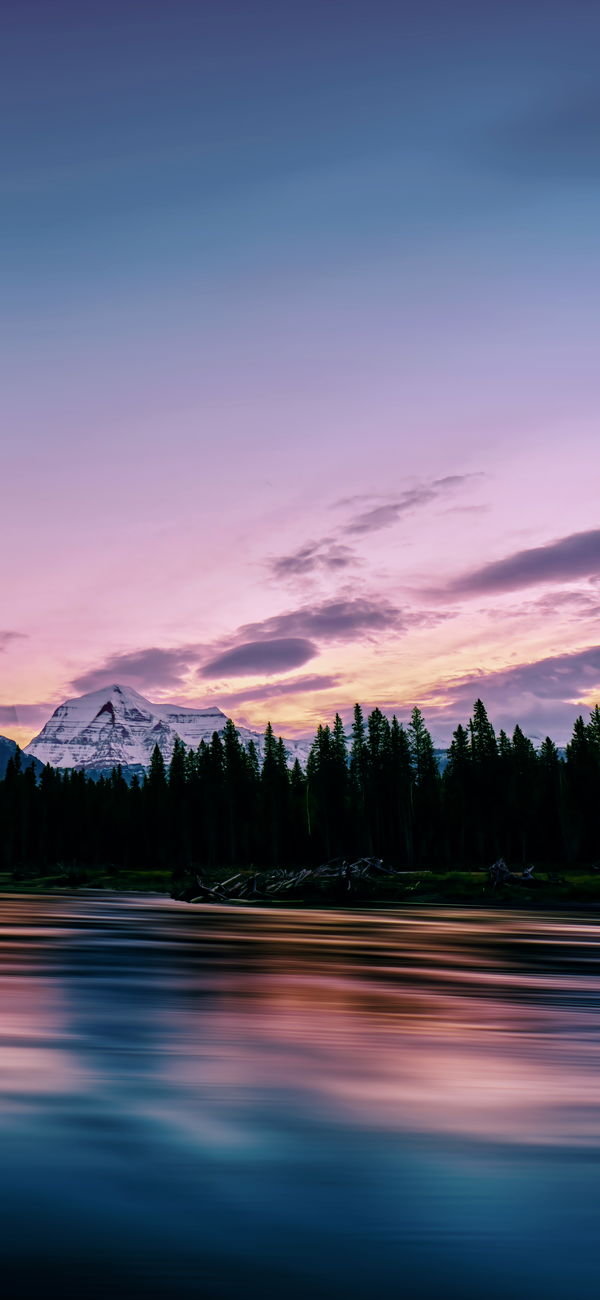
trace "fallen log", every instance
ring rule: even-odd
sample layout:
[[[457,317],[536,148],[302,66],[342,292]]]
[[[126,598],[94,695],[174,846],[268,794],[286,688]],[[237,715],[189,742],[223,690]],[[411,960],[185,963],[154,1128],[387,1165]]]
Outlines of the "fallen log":
[[[306,892],[318,895],[324,891],[351,893],[359,886],[370,881],[380,882],[382,876],[393,878],[401,874],[383,864],[382,860],[374,857],[365,857],[352,862],[342,858],[338,858],[314,868],[302,868],[298,870],[287,870],[283,868],[274,868],[269,871],[245,876],[241,871],[216,886],[208,886],[198,874],[196,880],[198,894],[189,901],[194,902],[244,900],[299,894]]]
[[[490,866],[488,873],[493,890],[506,884],[537,883],[534,879],[533,874],[535,869],[533,865],[526,867],[521,874],[512,872],[502,857]]]

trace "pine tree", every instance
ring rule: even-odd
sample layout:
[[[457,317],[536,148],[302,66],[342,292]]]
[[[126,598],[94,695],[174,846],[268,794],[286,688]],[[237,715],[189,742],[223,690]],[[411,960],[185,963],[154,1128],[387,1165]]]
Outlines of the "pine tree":
[[[489,719],[484,705],[481,699],[477,699],[474,706],[473,714],[469,723],[471,742],[472,757],[475,764],[483,765],[492,761],[497,757],[497,744],[494,729]]]
[[[472,757],[467,730],[460,723],[453,733],[443,780],[445,812],[445,820],[449,838],[447,845],[448,856],[451,863],[458,863],[464,866],[470,859],[471,849],[467,833],[470,820],[472,793]]]
[[[310,859],[310,816],[307,804],[308,787],[306,778],[297,757],[290,772],[289,791],[289,836],[288,855],[291,862],[297,865],[305,865]]]
[[[366,805],[368,754],[365,735],[365,727],[362,709],[359,703],[354,705],[350,759],[351,794],[353,811],[353,837],[357,854],[362,855],[371,853],[371,842]]]
[[[539,791],[538,780],[538,762],[534,747],[530,739],[526,737],[517,723],[514,730],[512,742],[513,794],[513,814],[512,819],[515,830],[520,859],[523,866],[527,862],[538,814]]]
[[[350,778],[348,749],[344,725],[339,713],[336,713],[331,733],[330,752],[330,770],[329,789],[332,850],[334,856],[343,856],[348,849],[348,822],[350,795]]]
[[[443,850],[439,840],[440,804],[439,771],[431,737],[419,707],[414,707],[408,727],[409,748],[414,776],[414,838],[416,855],[419,861],[433,867],[439,866],[439,860]]]
[[[261,797],[263,816],[263,830],[266,859],[273,866],[278,864],[282,846],[282,825],[286,812],[288,776],[284,747],[276,740],[271,723],[267,722],[264,738],[263,761],[261,775]]]
[[[166,789],[166,775],[164,759],[161,750],[157,744],[152,751],[148,780],[148,785],[151,792],[161,792]]]
[[[571,740],[567,747],[567,817],[569,849],[573,860],[589,861],[598,858],[597,810],[600,791],[594,729],[590,730],[580,714],[575,722]]]
[[[244,793],[246,770],[245,758],[239,734],[232,720],[227,718],[223,732],[224,774],[224,793],[226,813],[226,829],[227,857],[230,864],[237,863],[239,855],[238,846],[241,840],[247,840],[247,829],[244,804]]]
[[[257,860],[262,842],[261,809],[261,783],[260,766],[255,742],[250,738],[245,754],[245,806],[247,811],[248,841],[246,850],[248,863],[252,863]]]
[[[186,747],[180,738],[176,736],[169,766],[168,786],[169,800],[169,823],[170,856],[175,878],[182,874],[189,863],[189,846],[187,818],[186,765]]]
[[[497,857],[502,850],[502,841],[506,834],[506,826],[499,826],[498,748],[494,730],[482,701],[477,698],[469,724],[472,763],[473,797],[472,802],[473,832],[476,860],[480,866]]]
[[[416,787],[418,787],[437,774],[437,763],[435,757],[432,739],[426,725],[420,709],[416,706],[412,711],[408,728],[409,746]]]
[[[328,725],[319,724],[308,756],[307,765],[308,813],[310,822],[313,851],[321,858],[327,860],[331,857],[331,835],[329,797],[331,754],[331,733]]]
[[[379,708],[375,708],[367,718],[366,804],[370,843],[374,852],[380,856],[385,852],[386,832],[386,810],[385,805],[387,768],[390,758],[390,725]]]
[[[539,813],[538,840],[538,851],[542,861],[555,864],[563,858],[565,844],[566,816],[564,782],[564,771],[565,765],[559,755],[557,747],[550,737],[546,737],[540,748],[539,755],[540,804]]]
[[[148,865],[164,868],[168,865],[168,792],[164,759],[159,746],[155,745],[151,758],[149,773],[144,788],[144,799],[147,809],[148,840],[147,845],[149,856]]]
[[[390,790],[390,818],[392,829],[392,855],[407,866],[412,867],[414,859],[414,844],[413,829],[414,813],[413,798],[414,780],[408,736],[403,726],[394,714],[390,729],[390,764],[389,768]]]

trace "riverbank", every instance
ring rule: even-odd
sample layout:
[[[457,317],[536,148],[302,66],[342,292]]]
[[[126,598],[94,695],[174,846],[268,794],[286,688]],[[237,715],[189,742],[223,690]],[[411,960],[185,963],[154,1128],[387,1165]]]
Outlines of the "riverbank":
[[[8,873],[0,873],[0,893],[28,893],[35,894],[71,891],[78,889],[101,889],[114,892],[130,893],[134,892],[170,894],[172,877],[170,871],[152,870],[139,871],[106,869],[73,868],[37,874],[32,869]]]
[[[491,887],[487,871],[452,871],[443,873],[431,871],[390,873],[376,881],[369,879],[353,881],[349,890],[345,881],[301,882],[292,893],[278,893],[277,888],[265,895],[261,889],[261,875],[247,871],[238,874],[250,887],[245,897],[223,896],[223,887],[232,876],[231,868],[204,870],[200,878],[203,888],[198,887],[198,877],[189,877],[174,883],[171,873],[163,870],[127,871],[107,868],[97,870],[72,868],[40,874],[32,872],[0,873],[0,893],[59,893],[81,889],[95,889],[121,893],[143,893],[169,895],[190,903],[231,903],[243,908],[251,905],[295,907],[305,905],[364,906],[457,904],[467,906],[555,908],[578,906],[600,911],[600,874],[581,869],[536,873],[531,881],[512,881],[496,888]],[[251,887],[257,881],[256,893]]]
[[[364,858],[352,863],[337,860],[317,868],[291,871],[277,869],[255,872],[245,871],[232,874],[223,869],[188,874],[174,881],[173,895],[180,900],[194,904],[212,903],[265,906],[314,906],[353,907],[415,904],[422,905],[507,906],[535,908],[581,906],[600,910],[600,874],[587,868],[535,872],[533,876],[507,872],[505,878],[492,881],[489,870],[467,871],[396,871],[374,858]]]

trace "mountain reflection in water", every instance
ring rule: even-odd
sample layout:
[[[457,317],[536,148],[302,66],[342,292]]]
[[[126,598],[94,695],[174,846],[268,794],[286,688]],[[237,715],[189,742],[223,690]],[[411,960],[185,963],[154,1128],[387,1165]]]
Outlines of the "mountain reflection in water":
[[[437,909],[352,912],[190,907],[165,900],[92,894],[0,899],[1,1061],[0,1116],[3,1283],[9,1294],[205,1297],[438,1297],[577,1296],[595,1281],[600,1160],[600,994],[598,928],[594,922],[557,916]]]

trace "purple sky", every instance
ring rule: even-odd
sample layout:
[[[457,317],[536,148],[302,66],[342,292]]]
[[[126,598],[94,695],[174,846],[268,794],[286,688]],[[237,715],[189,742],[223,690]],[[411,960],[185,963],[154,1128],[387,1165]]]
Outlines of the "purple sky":
[[[3,144],[2,443],[1,494],[4,541],[0,611],[0,731],[26,741],[62,697],[120,679],[151,697],[220,705],[238,719],[298,734],[359,700],[405,714],[419,702],[440,744],[481,694],[497,724],[566,739],[575,715],[600,697],[600,521],[598,515],[600,108],[596,69],[600,12],[588,3],[492,5],[421,3],[228,3],[46,3],[24,0],[8,14],[0,115]]]

